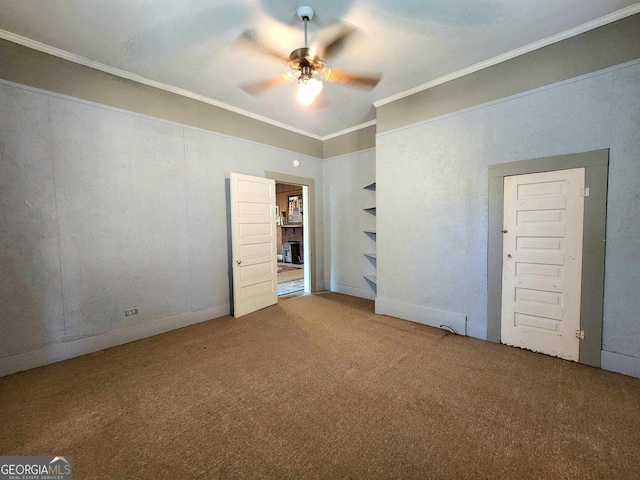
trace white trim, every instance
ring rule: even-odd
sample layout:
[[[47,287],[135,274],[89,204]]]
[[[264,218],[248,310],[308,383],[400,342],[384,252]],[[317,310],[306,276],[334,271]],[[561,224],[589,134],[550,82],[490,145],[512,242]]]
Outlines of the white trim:
[[[440,77],[412,88],[374,102],[373,105],[377,108],[436,86],[495,65],[553,44],[562,41],[608,24],[625,18],[635,14],[640,13],[640,3],[638,3],[622,9],[568,30],[510,51],[492,58]]]
[[[375,300],[376,295],[371,288],[366,288],[358,287],[347,285],[337,283],[331,291],[352,296],[371,300]]]
[[[634,377],[640,378],[640,357],[636,357],[602,350],[601,353],[601,368],[610,371],[615,372]]]
[[[48,345],[37,350],[2,358],[0,358],[0,377],[14,373],[54,363],[119,345],[142,339],[198,323],[229,315],[231,305],[227,303],[204,310],[167,317],[137,325],[123,328],[97,335],[66,342]]]
[[[0,85],[3,85],[57,98],[90,106],[118,113],[129,115],[143,119],[175,126],[221,137],[276,150],[303,158],[313,160],[323,160],[323,158],[314,156],[272,145],[262,143],[252,140],[198,127],[177,122],[144,114],[83,99],[62,94],[1,79],[0,80]]]
[[[151,79],[77,55],[55,47],[0,29],[0,38],[36,50],[82,65],[119,77],[124,78],[143,84],[205,103],[290,131],[318,140],[322,140],[321,136],[312,133],[275,120],[251,112],[199,94]]]
[[[480,104],[454,111],[406,125],[378,133],[376,133],[376,138],[406,130],[455,116],[464,114],[498,104],[531,95],[541,92],[602,75],[634,66],[640,64],[640,58],[627,62],[602,69],[594,72],[590,72],[582,75],[539,87],[529,90]]]
[[[366,149],[365,149],[338,155],[331,157],[327,157],[322,160],[325,160],[323,161],[340,159],[346,157],[351,157],[355,155],[362,154],[370,152],[374,152],[375,155],[375,153],[376,147],[371,147]]]
[[[399,302],[378,296],[375,303],[375,313],[387,315],[439,328],[443,325],[452,327],[461,335],[466,335],[466,324],[467,320],[465,315],[453,312],[445,311],[422,306]]]
[[[375,119],[349,128],[321,137],[321,140],[324,141],[338,137],[347,134],[366,128],[376,125],[377,121]]]

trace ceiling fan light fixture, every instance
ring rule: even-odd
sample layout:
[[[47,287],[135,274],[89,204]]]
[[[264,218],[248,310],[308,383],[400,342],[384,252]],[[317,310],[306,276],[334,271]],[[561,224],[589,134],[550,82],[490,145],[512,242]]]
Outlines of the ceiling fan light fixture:
[[[310,78],[308,79],[299,81],[299,87],[297,97],[300,103],[304,105],[310,105],[321,92],[323,89],[323,82],[315,78]]]
[[[381,75],[361,75],[333,69],[324,60],[339,52],[347,39],[356,31],[354,27],[344,24],[340,29],[330,40],[325,42],[319,47],[309,47],[308,40],[308,24],[314,16],[313,8],[306,6],[300,6],[297,12],[300,19],[304,24],[304,47],[293,50],[287,58],[282,56],[271,48],[258,42],[253,31],[245,31],[240,38],[241,44],[279,61],[289,67],[289,72],[285,73],[280,76],[246,85],[240,86],[244,91],[252,95],[256,95],[269,88],[296,80],[299,86],[297,95],[300,102],[305,105],[310,105],[322,90],[324,82],[336,83],[368,90],[375,88],[381,79]]]

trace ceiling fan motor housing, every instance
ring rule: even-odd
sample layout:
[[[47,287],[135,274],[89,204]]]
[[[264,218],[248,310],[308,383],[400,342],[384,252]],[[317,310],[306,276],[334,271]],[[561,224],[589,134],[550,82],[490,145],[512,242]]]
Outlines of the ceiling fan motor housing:
[[[325,62],[316,56],[311,54],[311,49],[305,47],[294,50],[290,55],[287,64],[291,69],[296,77],[298,77],[299,81],[304,81],[317,75],[320,79],[325,80],[329,77],[330,69]]]

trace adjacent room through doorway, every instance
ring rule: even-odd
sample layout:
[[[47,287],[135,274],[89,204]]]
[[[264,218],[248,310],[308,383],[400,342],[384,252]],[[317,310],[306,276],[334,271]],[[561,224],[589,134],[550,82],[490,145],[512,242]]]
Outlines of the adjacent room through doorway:
[[[305,284],[309,284],[305,279],[305,257],[309,257],[305,247],[304,210],[305,206],[306,186],[276,183],[277,243],[278,274],[278,296],[305,294]]]

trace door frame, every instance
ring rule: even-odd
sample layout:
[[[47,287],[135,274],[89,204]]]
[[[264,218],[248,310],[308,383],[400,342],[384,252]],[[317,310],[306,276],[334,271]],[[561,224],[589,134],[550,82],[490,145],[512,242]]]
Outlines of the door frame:
[[[501,324],[503,251],[502,232],[504,197],[504,177],[508,176],[578,168],[585,168],[585,187],[590,188],[589,197],[585,199],[581,286],[580,327],[585,333],[585,339],[580,341],[579,362],[597,367],[601,365],[603,305],[604,295],[604,271],[606,228],[606,213],[609,149],[588,152],[519,161],[489,166],[488,243],[487,288],[488,292],[487,315],[487,340],[498,343],[501,341]]]
[[[265,178],[273,179],[277,183],[282,183],[291,185],[304,186],[308,187],[308,202],[303,205],[305,213],[305,217],[308,217],[308,227],[304,234],[309,243],[309,251],[305,253],[305,265],[309,260],[310,293],[317,293],[316,280],[316,258],[315,254],[316,248],[315,223],[315,183],[314,179],[289,175],[276,172],[265,171]]]

